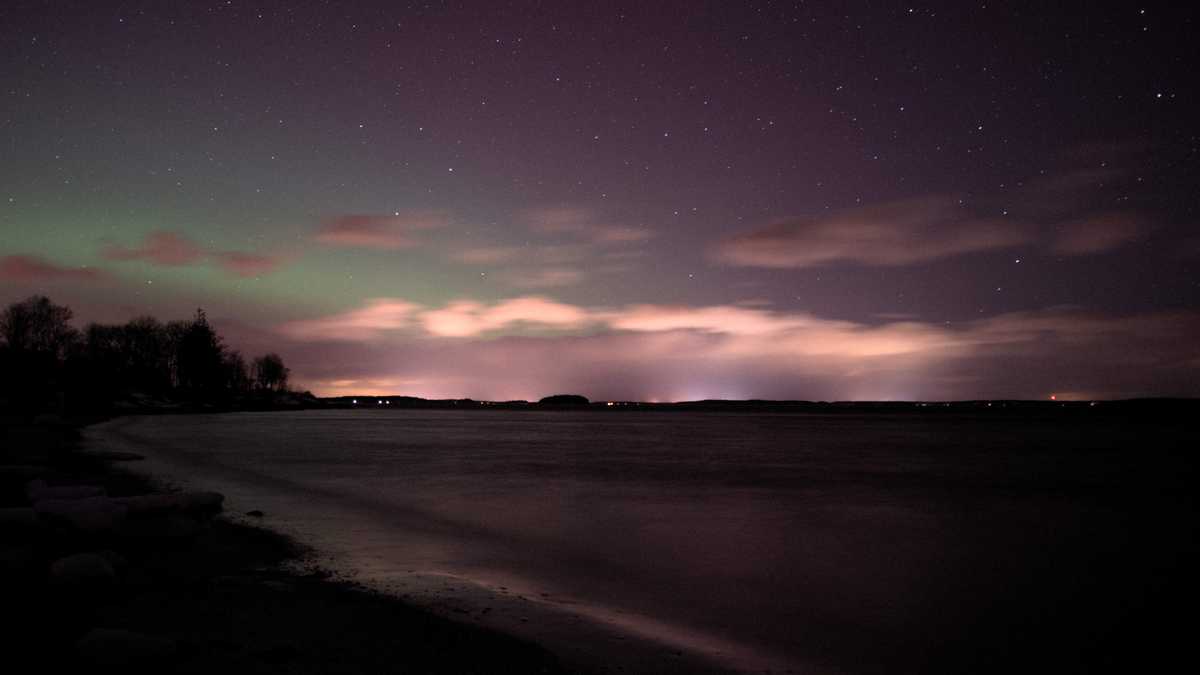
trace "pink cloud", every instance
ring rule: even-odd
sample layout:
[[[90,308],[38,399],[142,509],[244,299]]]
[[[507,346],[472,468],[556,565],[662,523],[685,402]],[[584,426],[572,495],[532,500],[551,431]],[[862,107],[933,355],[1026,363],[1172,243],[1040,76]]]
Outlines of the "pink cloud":
[[[569,286],[581,282],[584,278],[584,274],[580,270],[571,268],[547,268],[529,271],[512,271],[501,276],[510,285],[516,288],[536,289]]]
[[[106,259],[126,261],[135,260],[145,260],[159,265],[178,266],[193,264],[201,260],[205,254],[204,250],[185,236],[170,231],[157,231],[147,235],[140,247],[133,248],[110,245],[102,252]]]
[[[714,306],[697,308],[684,306],[636,305],[607,316],[608,322],[614,329],[644,332],[683,330],[744,335],[761,335],[781,332],[800,328],[811,320],[805,315],[783,315],[767,310],[736,306]]]
[[[469,264],[493,264],[511,261],[522,252],[521,247],[491,246],[489,247],[474,247],[451,253],[451,258],[457,261]]]
[[[576,208],[546,208],[527,211],[523,216],[535,231],[550,234],[568,234],[599,244],[610,244],[641,241],[653,237],[653,232],[646,228],[604,223],[590,210]]]
[[[735,265],[774,268],[802,268],[838,262],[854,262],[867,265],[898,266],[930,261],[961,254],[1014,247],[1031,241],[1034,235],[1028,226],[997,219],[972,217],[957,199],[943,196],[931,196],[851,209],[820,218],[779,221],[725,240],[716,249],[716,258]]]
[[[343,215],[323,225],[314,237],[319,242],[336,246],[395,250],[417,246],[419,242],[414,233],[447,225],[449,221],[444,213],[433,211],[416,211],[391,215]]]
[[[1131,213],[1106,213],[1079,220],[1070,221],[1057,225],[1053,243],[1053,250],[1068,255],[1085,255],[1106,252],[1134,240],[1146,229],[1142,219]]]
[[[281,332],[294,339],[305,341],[371,341],[381,338],[389,332],[406,328],[410,323],[410,318],[421,306],[403,300],[382,298],[369,301],[365,307],[322,318],[289,322],[281,326]]]
[[[283,257],[232,251],[213,253],[212,257],[219,267],[239,277],[255,277],[267,274],[273,271],[283,263]]]
[[[737,305],[725,305],[697,307],[639,305],[603,315],[609,326],[616,330],[655,333],[679,331],[722,336],[723,340],[716,351],[726,356],[741,355],[776,355],[780,356],[854,359],[859,366],[873,358],[924,355],[940,349],[949,353],[958,347],[955,340],[943,329],[910,321],[900,321],[874,326],[845,321],[824,319],[800,312],[780,312]]]
[[[577,391],[595,398],[682,400],[703,398],[948,399],[969,397],[1044,398],[1050,395],[1106,398],[1155,394],[1196,395],[1200,348],[1188,337],[1200,330],[1200,313],[1189,312],[1114,317],[1063,308],[1003,315],[954,326],[905,320],[874,324],[827,319],[806,314],[732,305],[698,307],[642,305],[612,310],[592,310],[538,298],[520,298],[491,305],[467,300],[415,314],[415,325],[426,333],[397,335],[394,340],[298,347],[297,375],[319,392],[362,393],[368,383],[400,393],[430,396],[469,396],[488,399],[533,398],[556,391]],[[551,317],[566,334],[508,335],[532,317]],[[451,334],[455,340],[430,339]]]
[[[62,267],[40,257],[23,255],[0,256],[0,279],[17,282],[67,280],[96,280],[101,278],[105,275],[100,270],[84,267]]]
[[[203,248],[183,235],[168,231],[159,231],[148,234],[140,247],[125,247],[117,245],[108,245],[102,252],[103,257],[112,260],[126,261],[141,260],[164,266],[183,266],[195,264],[208,263],[235,276],[242,277],[260,276],[273,271],[284,263],[285,257],[240,251],[215,251]]]
[[[373,299],[361,308],[321,318],[288,322],[280,327],[280,332],[294,339],[305,341],[366,342],[383,340],[392,332],[409,328],[422,330],[424,335],[438,337],[473,337],[519,326],[561,329],[578,327],[591,318],[585,309],[537,296],[525,296],[506,300],[491,305],[471,300],[453,301],[438,309],[432,309],[398,298]]]
[[[536,296],[526,296],[503,301],[490,306],[475,301],[465,300],[452,302],[442,309],[425,311],[421,315],[421,321],[426,331],[432,335],[442,337],[472,337],[516,326],[529,326],[541,328],[567,329],[577,327],[589,320],[589,313],[581,308]]]

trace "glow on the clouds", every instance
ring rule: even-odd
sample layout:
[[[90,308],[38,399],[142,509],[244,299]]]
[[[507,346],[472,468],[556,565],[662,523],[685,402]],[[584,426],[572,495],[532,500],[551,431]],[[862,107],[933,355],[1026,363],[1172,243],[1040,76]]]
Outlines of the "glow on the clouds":
[[[1132,395],[1147,377],[1182,389],[1195,373],[1200,355],[1184,335],[1200,327],[1200,317],[1192,313],[1111,317],[1066,310],[1008,314],[955,326],[905,320],[874,324],[820,318],[809,314],[735,305],[693,306],[638,305],[621,308],[585,308],[532,295],[491,303],[462,299],[434,309],[400,299],[374,300],[356,311],[282,326],[281,333],[298,342],[292,351],[306,361],[297,364],[297,375],[318,393],[333,394],[367,390],[441,397],[534,398],[552,391],[579,391],[595,397],[676,400],[698,392],[769,398],[951,398],[956,396],[1041,397],[1047,391],[1070,390],[1097,397]],[[317,364],[316,354],[335,354],[336,368]]]

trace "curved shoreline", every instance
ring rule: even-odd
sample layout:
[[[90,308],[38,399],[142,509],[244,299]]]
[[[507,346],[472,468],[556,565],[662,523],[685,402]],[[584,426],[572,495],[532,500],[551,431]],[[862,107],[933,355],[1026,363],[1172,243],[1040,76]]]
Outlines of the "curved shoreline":
[[[570,673],[543,648],[484,627],[450,621],[309,566],[307,572],[284,569],[287,562],[301,560],[305,552],[289,538],[223,516],[182,536],[131,539],[121,532],[80,531],[43,521],[18,522],[6,517],[0,542],[5,574],[0,576],[6,616],[5,652],[11,663],[36,662],[52,672],[129,672],[203,673],[220,672],[289,673],[298,672],[353,673],[404,670],[445,673],[473,672]],[[26,479],[44,481],[58,491],[102,490],[111,499],[158,492],[161,484],[141,471],[134,473],[81,451],[77,425],[31,425],[7,420],[0,428],[5,447],[0,459],[0,503],[8,514],[29,511]],[[59,570],[66,559],[104,559],[107,577],[63,577]]]
[[[335,551],[326,550],[315,544],[324,562],[339,570],[340,577],[466,626],[480,626],[538,644],[552,652],[570,671],[589,672],[723,673],[730,672],[798,672],[782,660],[772,659],[743,646],[627,612],[579,603],[569,598],[537,592],[517,578],[488,583],[437,570],[399,571],[389,574],[365,573]],[[213,477],[202,478],[172,462],[124,430],[138,421],[128,417],[89,427],[85,436],[87,445],[109,451],[118,444],[123,451],[134,450],[149,457],[150,461],[136,469],[148,477],[183,482],[190,486],[232,493],[228,511],[235,514],[260,507],[251,497],[243,498]],[[315,543],[269,510],[265,524],[235,516],[236,521],[267,527],[308,547]]]

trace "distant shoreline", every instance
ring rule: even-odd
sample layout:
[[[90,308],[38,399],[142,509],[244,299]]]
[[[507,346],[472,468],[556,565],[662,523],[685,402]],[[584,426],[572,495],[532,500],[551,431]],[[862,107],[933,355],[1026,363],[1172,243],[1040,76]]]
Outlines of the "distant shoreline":
[[[460,410],[493,409],[527,410],[672,411],[753,412],[837,414],[850,413],[903,413],[930,414],[971,412],[988,414],[1014,412],[1115,414],[1128,415],[1171,415],[1200,411],[1200,399],[1170,398],[1148,398],[1113,400],[1053,401],[1010,399],[950,401],[818,401],[796,400],[707,400],[676,402],[609,401],[590,401],[585,404],[550,404],[520,400],[512,401],[485,401],[470,399],[427,399],[409,396],[364,395],[316,398],[318,408],[353,409],[449,409]]]
[[[1054,417],[1111,417],[1164,419],[1200,414],[1200,399],[1178,398],[1147,398],[1112,400],[1083,400],[1055,401],[1012,399],[945,401],[818,401],[796,400],[707,400],[672,402],[619,401],[590,401],[584,404],[544,403],[524,400],[490,401],[471,399],[430,399],[401,395],[371,395],[328,397],[294,396],[283,395],[273,399],[256,400],[248,404],[196,404],[157,400],[125,401],[114,403],[107,412],[83,416],[83,424],[131,415],[182,414],[210,414],[240,412],[272,412],[318,410],[402,410],[406,409],[476,411],[562,411],[608,413],[621,412],[694,412],[840,415],[851,414],[942,415],[948,414],[1041,416]]]

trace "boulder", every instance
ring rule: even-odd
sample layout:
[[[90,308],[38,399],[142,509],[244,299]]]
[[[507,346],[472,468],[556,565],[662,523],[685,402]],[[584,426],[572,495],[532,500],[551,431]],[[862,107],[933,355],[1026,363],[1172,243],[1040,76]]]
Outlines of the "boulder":
[[[81,553],[58,559],[50,566],[50,580],[56,586],[73,589],[103,589],[113,586],[116,582],[116,570],[108,557],[97,553]]]
[[[120,629],[96,628],[91,630],[76,643],[76,649],[82,660],[98,666],[131,668],[160,667],[166,665],[177,650],[176,644],[173,640]]]
[[[184,510],[197,513],[206,514],[214,514],[219,513],[223,510],[224,495],[214,492],[193,492],[191,493],[182,493],[181,498],[184,505]]]

